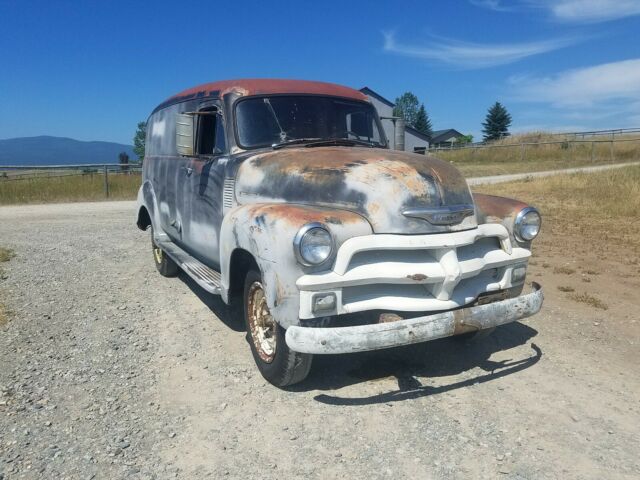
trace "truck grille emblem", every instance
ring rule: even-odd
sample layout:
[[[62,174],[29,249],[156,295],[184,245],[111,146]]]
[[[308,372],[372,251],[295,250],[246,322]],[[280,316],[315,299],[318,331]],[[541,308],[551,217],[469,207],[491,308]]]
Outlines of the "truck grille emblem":
[[[434,225],[452,225],[460,223],[465,218],[474,214],[474,205],[464,204],[462,205],[445,206],[434,208],[413,208],[402,211],[402,214],[407,217],[419,218],[425,220]]]

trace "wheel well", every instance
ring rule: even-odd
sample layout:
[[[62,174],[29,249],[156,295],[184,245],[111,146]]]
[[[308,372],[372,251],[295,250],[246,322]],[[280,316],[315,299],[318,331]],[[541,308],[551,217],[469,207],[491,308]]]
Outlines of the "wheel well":
[[[138,228],[144,231],[145,230],[150,226],[151,226],[151,220],[148,212],[146,208],[144,206],[139,209],[136,225],[137,224]]]
[[[245,278],[250,269],[254,269],[259,272],[260,270],[252,254],[243,249],[235,249],[232,254],[230,264],[229,299],[236,298],[243,295]]]

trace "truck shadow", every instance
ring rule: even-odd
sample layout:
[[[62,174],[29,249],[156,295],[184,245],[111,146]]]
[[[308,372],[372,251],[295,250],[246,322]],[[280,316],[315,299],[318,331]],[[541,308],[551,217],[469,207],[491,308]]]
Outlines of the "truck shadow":
[[[331,405],[354,406],[396,402],[434,395],[498,379],[532,367],[542,358],[542,351],[536,344],[531,343],[532,354],[524,358],[494,361],[489,358],[495,353],[525,344],[537,334],[537,330],[518,322],[498,328],[490,337],[474,342],[465,342],[455,338],[450,338],[409,346],[373,352],[346,355],[316,356],[309,378],[298,386],[291,387],[291,391],[334,390],[358,383],[375,381],[395,377],[398,388],[392,391],[365,397],[343,397],[326,394],[317,395],[314,399],[319,402]],[[445,385],[436,386],[424,385],[418,378],[435,378],[461,374],[475,368],[481,368],[485,373]]]
[[[465,342],[457,338],[446,338],[425,343],[377,351],[338,355],[315,355],[309,377],[304,381],[287,389],[292,392],[306,392],[315,390],[332,391],[359,383],[378,381],[395,378],[398,386],[397,390],[366,397],[349,398],[325,394],[314,396],[315,401],[331,405],[353,406],[403,401],[442,393],[501,378],[526,369],[536,364],[542,358],[542,350],[531,342],[532,355],[518,360],[493,361],[489,358],[495,353],[523,345],[537,335],[538,331],[522,323],[517,322],[497,328],[491,336],[478,341]],[[221,322],[234,332],[245,332],[240,312],[225,304],[219,296],[209,294],[182,271],[178,277]],[[478,367],[486,373],[446,385],[436,386],[423,385],[418,378],[433,378],[457,375]]]
[[[244,332],[245,328],[240,312],[224,303],[219,295],[213,295],[206,291],[202,288],[184,272],[180,271],[178,277],[221,322],[230,329],[236,332]]]

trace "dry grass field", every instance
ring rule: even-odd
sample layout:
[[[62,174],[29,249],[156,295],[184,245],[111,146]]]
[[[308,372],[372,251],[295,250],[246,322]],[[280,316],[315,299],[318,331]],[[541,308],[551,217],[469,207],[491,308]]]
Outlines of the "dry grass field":
[[[104,185],[104,177],[101,172],[81,175],[72,175],[53,177],[38,177],[16,180],[5,180],[0,177],[0,205],[39,203],[93,201],[105,200]],[[139,172],[131,172],[131,174],[119,174],[109,173],[109,199],[114,200],[134,200],[141,182]]]
[[[494,185],[476,187],[475,191],[521,199],[538,207],[543,216],[542,236],[534,243],[534,256],[531,262],[533,274],[544,278],[548,294],[595,311],[610,311],[610,317],[629,317],[627,301],[637,296],[637,290],[640,286],[640,230],[637,224],[640,207],[640,165],[593,174],[572,174]]]
[[[640,157],[640,134],[618,135],[613,143],[606,137],[591,137],[575,140],[542,133],[530,133],[510,137],[493,143],[487,147],[434,151],[433,155],[451,162],[468,177],[482,176],[562,169],[586,166],[637,161]],[[545,144],[545,142],[557,142],[552,144]]]
[[[452,162],[467,178],[492,175],[511,174],[628,162],[640,160],[640,134],[617,135],[612,144],[607,137],[589,137],[580,143],[561,136],[538,132],[512,136],[485,147],[435,151],[432,154],[444,160]],[[64,170],[65,176],[45,176],[16,180],[0,177],[0,205],[96,201],[105,200],[103,174],[99,173],[70,175]],[[109,173],[109,199],[120,200],[135,199],[140,183],[140,173],[131,171],[129,175]],[[557,142],[551,145],[544,142]]]
[[[582,173],[556,176],[495,185],[479,186],[474,189],[479,192],[518,198],[536,206],[543,212],[544,231],[553,235],[560,234],[581,239],[580,243],[594,242],[607,251],[614,247],[622,247],[637,257],[640,253],[640,232],[637,223],[640,206],[640,166],[632,166],[593,174]]]

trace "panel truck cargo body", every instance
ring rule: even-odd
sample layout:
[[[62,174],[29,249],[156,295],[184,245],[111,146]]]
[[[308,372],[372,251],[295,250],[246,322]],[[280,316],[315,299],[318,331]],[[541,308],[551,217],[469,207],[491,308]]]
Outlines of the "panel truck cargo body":
[[[327,83],[289,80],[242,80],[211,83],[187,90],[165,101],[149,116],[142,185],[138,197],[138,227],[150,230],[154,261],[161,274],[172,277],[181,269],[207,291],[220,296],[227,303],[241,307],[253,356],[263,376],[277,387],[302,381],[310,370],[313,354],[334,354],[379,349],[461,334],[470,335],[531,316],[542,308],[542,288],[535,283],[531,292],[523,293],[532,240],[538,235],[542,218],[535,208],[515,200],[472,193],[460,172],[448,163],[431,156],[390,150],[375,109],[360,91]]]

